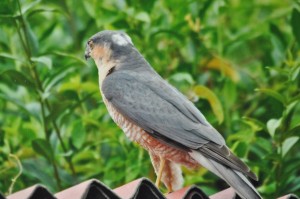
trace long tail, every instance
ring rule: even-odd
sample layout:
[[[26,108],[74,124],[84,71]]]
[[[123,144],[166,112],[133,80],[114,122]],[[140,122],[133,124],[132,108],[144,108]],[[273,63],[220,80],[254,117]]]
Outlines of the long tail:
[[[262,198],[251,183],[249,181],[241,172],[234,170],[219,163],[211,159],[207,158],[197,151],[193,151],[189,153],[193,158],[203,166],[209,170],[214,173],[227,182],[230,186],[234,188],[237,194],[241,197],[245,199],[260,199]]]

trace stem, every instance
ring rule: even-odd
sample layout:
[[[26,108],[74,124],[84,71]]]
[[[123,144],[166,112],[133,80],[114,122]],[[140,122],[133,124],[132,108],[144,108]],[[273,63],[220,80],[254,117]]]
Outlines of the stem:
[[[52,120],[52,124],[55,130],[57,136],[59,140],[61,145],[64,152],[65,153],[67,153],[67,149],[63,141],[60,130],[58,127],[58,126],[55,120]],[[70,156],[67,156],[65,157],[67,162],[68,162],[70,168],[73,176],[77,175],[76,174],[76,172]],[[45,103],[47,108],[51,113],[52,109],[48,101],[48,100],[45,99]]]
[[[19,0],[17,0],[18,10],[19,8],[20,15],[19,19],[20,25],[17,24],[16,20],[14,20],[21,43],[26,55],[29,66],[30,71],[32,76],[35,81],[37,88],[37,92],[39,96],[39,101],[41,105],[43,122],[46,139],[49,142],[48,128],[47,125],[45,109],[46,108],[51,112],[52,110],[50,104],[47,99],[43,99],[40,93],[44,93],[44,87],[43,89],[42,83],[39,77],[39,74],[34,63],[32,62],[31,57],[31,52],[26,25],[23,14],[22,15],[21,6]],[[55,132],[58,138],[64,152],[67,153],[67,149],[63,142],[61,135],[61,133],[55,120],[53,119],[51,120],[52,124],[55,130]],[[61,188],[61,182],[58,171],[57,166],[55,161],[52,161],[53,165],[54,175],[56,179],[58,187]],[[68,163],[73,175],[75,175],[75,170],[70,157],[66,157],[66,160]],[[21,29],[24,35],[24,40],[21,31]],[[21,26],[20,28],[18,27]]]
[[[47,123],[46,118],[45,109],[45,105],[42,99],[42,98],[39,97],[39,99],[41,106],[42,114],[44,129],[46,137],[46,140],[49,144],[51,147],[50,142],[50,135],[48,133]],[[58,188],[60,189],[62,188],[61,183],[60,177],[58,171],[57,167],[56,162],[54,159],[52,162],[53,172],[54,170],[54,176],[56,180]]]
[[[46,136],[46,139],[49,143],[50,135],[48,133],[47,123],[46,121],[45,106],[41,98],[39,98],[39,101],[41,105],[41,109],[43,122],[44,131]]]
[[[58,188],[59,188],[60,191],[62,188],[61,182],[57,167],[55,160],[54,159],[52,165],[54,172],[54,176],[56,180]]]
[[[76,47],[80,47],[80,43],[78,42],[76,41],[78,41],[76,28],[76,24],[72,16],[72,14],[67,4],[66,0],[62,0],[64,1],[61,1],[61,4],[65,11],[67,16],[67,19],[69,23],[69,25],[73,39],[74,42]]]
[[[282,142],[280,142],[279,145],[279,156],[280,156],[279,160],[277,164],[276,175],[276,195],[277,197],[280,192],[282,177],[282,166],[283,162],[282,151]]]
[[[26,27],[25,22],[21,9],[20,1],[18,0],[17,1],[18,7],[20,15],[20,19],[23,31],[24,32],[26,45],[22,47],[25,47],[25,51],[27,56],[30,61],[31,61],[31,51],[29,43],[28,38]]]
[[[9,154],[9,158],[10,157],[15,159],[18,166],[19,170],[18,174],[11,180],[12,182],[10,186],[9,187],[8,195],[12,194],[14,185],[15,185],[16,181],[21,175],[23,172],[23,168],[21,163],[17,156],[12,154]]]
[[[41,82],[40,80],[35,66],[31,60],[31,51],[28,39],[27,30],[26,31],[25,21],[23,17],[23,15],[21,11],[21,6],[19,0],[17,0],[18,7],[20,14],[20,25],[21,25],[25,39],[23,41],[23,38],[20,30],[21,28],[17,27],[19,36],[26,55],[30,70],[32,74],[33,78],[36,82],[37,87],[38,85],[38,90],[43,91]],[[45,112],[44,105],[43,101],[41,96],[39,96],[39,101],[41,105],[42,114],[43,122],[44,129],[46,137],[46,140],[49,144],[51,146],[49,139],[48,130],[47,125]],[[57,166],[55,161],[53,161],[52,164],[54,172],[54,174],[57,184],[58,188],[61,189],[61,181],[58,172]]]

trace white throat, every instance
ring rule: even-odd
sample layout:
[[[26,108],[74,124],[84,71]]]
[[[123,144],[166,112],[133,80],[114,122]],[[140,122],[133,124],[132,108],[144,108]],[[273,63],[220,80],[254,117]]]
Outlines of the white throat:
[[[99,61],[95,61],[96,65],[97,65],[98,73],[98,77],[100,88],[101,88],[102,83],[109,72],[110,70],[111,69],[116,66],[117,63],[115,62],[105,60],[101,59],[97,60]]]

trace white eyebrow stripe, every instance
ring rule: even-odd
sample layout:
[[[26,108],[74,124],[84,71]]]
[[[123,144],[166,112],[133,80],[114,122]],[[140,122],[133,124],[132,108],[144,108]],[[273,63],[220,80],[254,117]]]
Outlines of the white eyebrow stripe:
[[[130,43],[133,45],[131,38],[126,34],[124,35],[129,42]]]
[[[128,43],[132,44],[131,40],[126,34],[125,37],[123,35],[119,34],[114,34],[112,37],[112,41],[118,45],[123,46],[128,44]]]

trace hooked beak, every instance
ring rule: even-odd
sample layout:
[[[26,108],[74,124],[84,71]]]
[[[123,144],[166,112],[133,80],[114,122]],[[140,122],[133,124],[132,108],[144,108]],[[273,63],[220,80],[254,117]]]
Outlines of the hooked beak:
[[[85,60],[89,60],[87,59],[91,57],[90,56],[89,54],[85,54]]]
[[[89,60],[87,59],[91,57],[90,54],[91,50],[88,44],[86,47],[85,53],[84,57],[85,55],[85,60]]]

